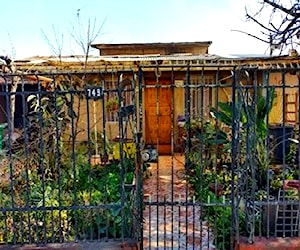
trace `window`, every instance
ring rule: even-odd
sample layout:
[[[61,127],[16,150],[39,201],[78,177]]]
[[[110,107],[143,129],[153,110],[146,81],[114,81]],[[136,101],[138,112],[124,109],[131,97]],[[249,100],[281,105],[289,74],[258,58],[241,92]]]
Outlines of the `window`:
[[[297,115],[298,109],[297,111],[298,103],[298,93],[293,93],[295,94],[286,94],[285,97],[285,122],[288,123],[296,123],[297,121]]]
[[[115,122],[118,121],[119,102],[118,91],[118,85],[117,78],[111,78],[113,79],[106,81],[105,82],[105,86],[106,94],[104,95],[105,115],[107,121]],[[132,82],[129,78],[125,78],[123,82],[125,82],[126,79],[128,84],[124,85],[121,94],[120,106],[126,106],[132,104],[133,104],[134,92],[133,88],[132,87]]]
[[[214,83],[214,80],[212,76],[193,76],[195,77],[191,77],[190,86],[190,114],[191,118],[198,118],[203,115],[206,118],[209,114],[209,109],[212,104],[213,89],[210,85]]]

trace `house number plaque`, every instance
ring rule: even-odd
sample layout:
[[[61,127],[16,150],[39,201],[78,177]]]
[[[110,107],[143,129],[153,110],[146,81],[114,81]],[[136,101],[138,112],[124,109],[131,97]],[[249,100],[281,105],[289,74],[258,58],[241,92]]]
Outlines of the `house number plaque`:
[[[99,99],[103,98],[103,90],[102,86],[87,86],[86,88],[86,92],[87,98],[92,99]]]

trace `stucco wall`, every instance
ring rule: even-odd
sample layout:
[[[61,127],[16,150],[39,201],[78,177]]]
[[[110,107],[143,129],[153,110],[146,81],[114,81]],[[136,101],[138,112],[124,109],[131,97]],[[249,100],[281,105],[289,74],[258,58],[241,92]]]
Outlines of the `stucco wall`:
[[[285,90],[283,90],[283,81],[282,74],[280,73],[270,73],[269,79],[269,83],[270,85],[275,87],[275,97],[273,107],[270,113],[269,118],[269,123],[276,124],[282,124],[284,119],[284,113],[286,106],[284,108],[283,103],[283,101],[285,94],[288,94],[291,100],[294,96],[299,94],[297,84],[298,86],[298,79],[296,75],[292,75],[288,73],[286,74],[285,75]]]

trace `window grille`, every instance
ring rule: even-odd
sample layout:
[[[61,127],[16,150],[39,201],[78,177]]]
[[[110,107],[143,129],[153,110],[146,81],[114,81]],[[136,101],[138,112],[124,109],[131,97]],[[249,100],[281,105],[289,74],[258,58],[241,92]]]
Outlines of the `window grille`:
[[[121,98],[119,101],[118,92],[118,85],[117,78],[116,76],[114,80],[113,76],[112,79],[107,81],[105,81],[105,87],[107,94],[106,93],[105,98],[104,105],[106,106],[105,111],[106,120],[112,122],[117,122],[118,120],[118,113],[120,106],[126,106],[132,104],[133,97],[132,86],[128,85],[123,87],[121,94]],[[114,106],[110,104],[115,103]]]
[[[203,116],[206,117],[209,115],[209,109],[212,104],[212,94],[213,96],[212,87],[209,86],[214,83],[214,81],[213,77],[209,76],[194,76],[196,77],[191,77],[190,100],[190,114],[192,119]]]

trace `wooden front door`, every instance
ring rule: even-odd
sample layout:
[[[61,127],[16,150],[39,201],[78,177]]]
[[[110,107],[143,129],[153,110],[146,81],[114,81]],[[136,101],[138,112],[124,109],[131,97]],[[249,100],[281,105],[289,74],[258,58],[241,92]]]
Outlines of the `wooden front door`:
[[[158,151],[161,153],[170,153],[171,149],[171,88],[165,87],[160,87],[158,88],[154,87],[154,83],[147,83],[148,87],[145,88],[145,122],[146,134],[145,138],[146,140],[146,144],[151,145],[158,146]],[[169,84],[168,82],[160,82],[161,86]]]

